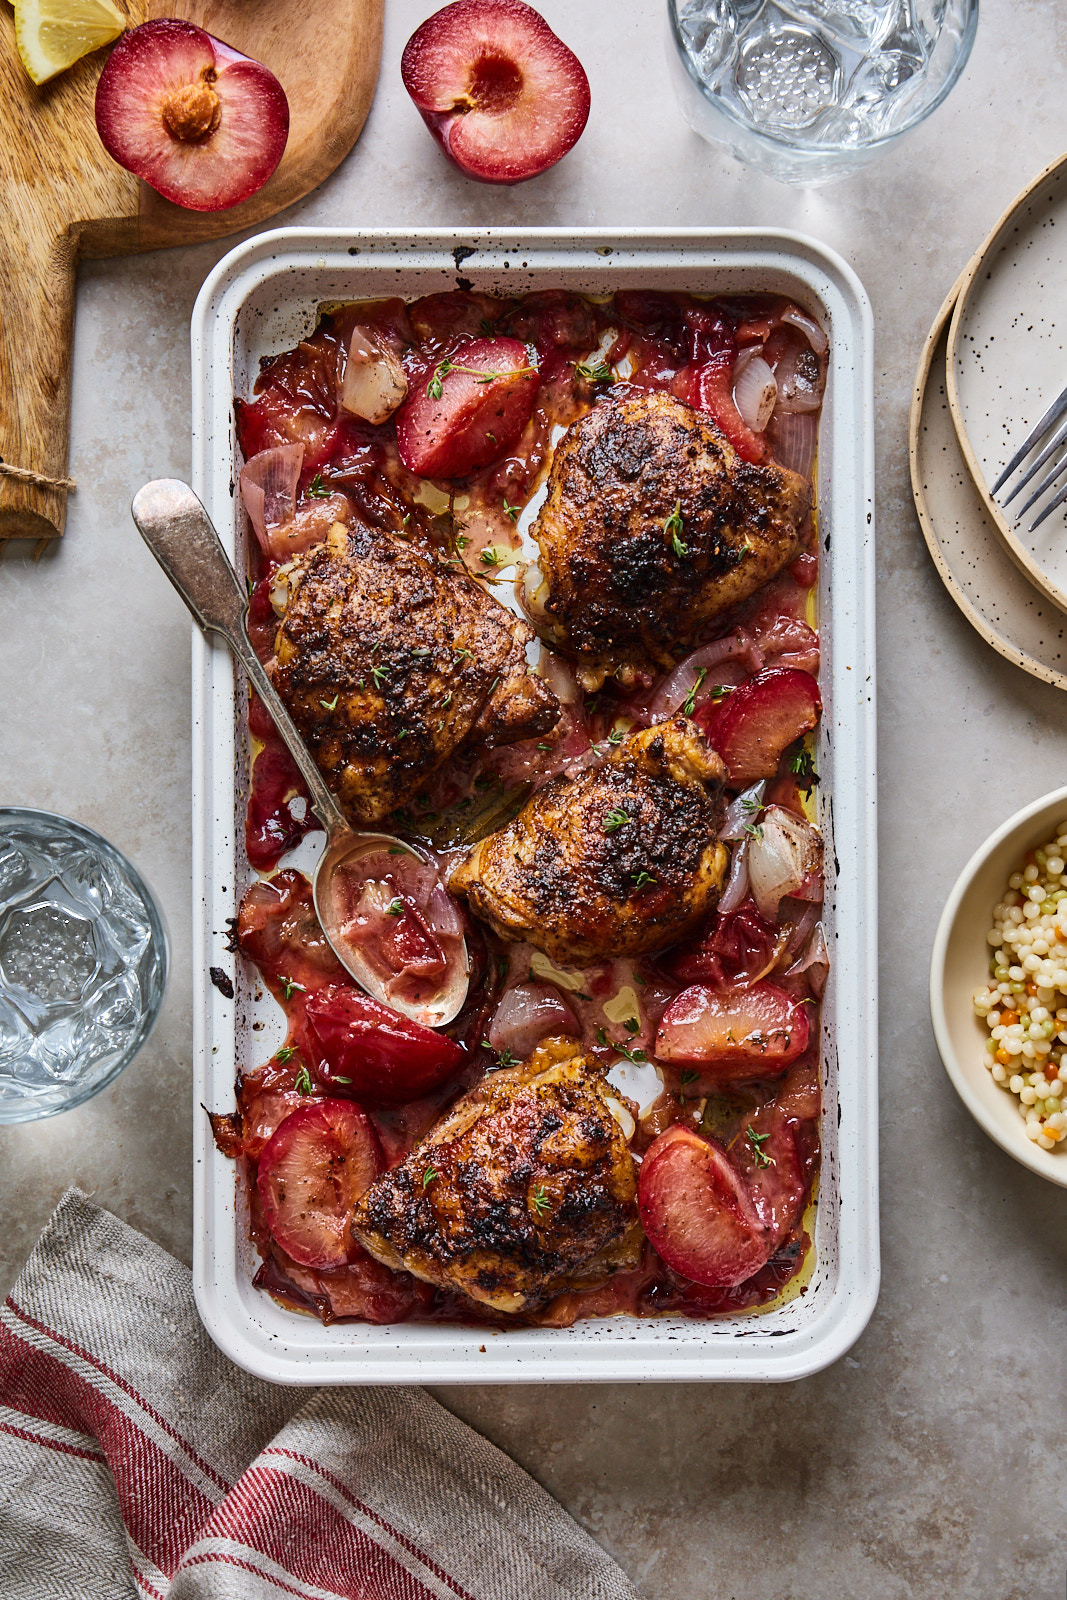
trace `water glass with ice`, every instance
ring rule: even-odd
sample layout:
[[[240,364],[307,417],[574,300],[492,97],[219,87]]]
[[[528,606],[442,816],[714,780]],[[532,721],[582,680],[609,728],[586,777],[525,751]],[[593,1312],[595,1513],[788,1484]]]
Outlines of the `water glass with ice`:
[[[786,183],[819,184],[849,174],[925,119],[944,99],[965,67],[977,26],[979,0],[668,0],[672,44],[668,51],[683,111],[692,127],[708,141],[725,146],[742,161]]]
[[[162,1001],[167,969],[167,942],[161,915],[139,873],[112,845],[88,828],[48,812],[0,807],[0,1125],[44,1117],[77,1105],[109,1084],[130,1061],[148,1037]]]

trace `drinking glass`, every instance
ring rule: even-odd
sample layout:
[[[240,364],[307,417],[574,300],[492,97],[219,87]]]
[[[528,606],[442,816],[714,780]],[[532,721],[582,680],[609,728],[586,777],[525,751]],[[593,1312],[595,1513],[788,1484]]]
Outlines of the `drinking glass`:
[[[979,0],[667,0],[673,44],[668,52],[683,112],[693,129],[708,141],[726,147],[742,161],[785,183],[820,184],[853,172],[930,115],[950,91],[966,64],[977,28]]]
[[[18,808],[0,808],[0,1125],[48,1116],[81,1103],[113,1081],[147,1040],[163,999],[167,968],[167,942],[163,920],[146,885],[134,867],[105,839],[82,825],[47,812]]]

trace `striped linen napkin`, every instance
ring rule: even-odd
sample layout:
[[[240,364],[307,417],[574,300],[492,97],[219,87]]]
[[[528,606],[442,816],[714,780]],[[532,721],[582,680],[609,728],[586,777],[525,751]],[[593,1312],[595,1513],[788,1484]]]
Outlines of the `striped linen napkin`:
[[[188,1270],[142,1236],[71,1189],[59,1205],[0,1314],[0,1594],[7,1600],[273,1600],[280,1596],[323,1600],[637,1600],[637,1592],[615,1564],[525,1472],[421,1390],[396,1388],[298,1389],[268,1385],[238,1370],[215,1348],[197,1320]]]

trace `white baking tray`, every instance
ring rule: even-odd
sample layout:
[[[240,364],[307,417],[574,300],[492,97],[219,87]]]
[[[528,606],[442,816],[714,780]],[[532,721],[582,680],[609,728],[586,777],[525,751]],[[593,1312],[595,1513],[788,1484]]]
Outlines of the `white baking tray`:
[[[260,235],[229,253],[205,282],[192,315],[193,483],[230,551],[237,550],[236,456],[232,396],[249,392],[262,356],[289,349],[313,327],[319,302],[399,295],[406,298],[455,288],[459,279],[489,293],[559,286],[595,293],[628,286],[674,288],[707,293],[769,291],[788,295],[819,317],[829,332],[831,357],[817,468],[823,554],[820,602],[823,636],[820,821],[827,840],[827,930],[833,965],[824,1008],[822,1164],[815,1237],[816,1267],[805,1294],[774,1310],[709,1320],[612,1318],[584,1320],[571,1328],[505,1331],[421,1324],[330,1326],[282,1308],[251,1284],[257,1264],[231,1162],[216,1152],[202,1107],[230,1110],[236,1069],[260,1064],[282,1038],[282,1013],[246,964],[224,953],[226,925],[251,874],[243,851],[246,766],[243,693],[237,700],[230,655],[193,632],[193,808],[195,1148],[194,1279],[198,1310],[213,1339],[236,1363],[261,1377],[289,1384],[637,1380],[788,1380],[822,1369],[851,1347],[873,1310],[877,1295],[876,866],[872,324],[868,300],[856,276],[836,254],[800,235],[751,229],[666,231],[428,230],[409,232],[284,229]],[[211,964],[233,972],[237,1003],[224,999],[208,980]]]

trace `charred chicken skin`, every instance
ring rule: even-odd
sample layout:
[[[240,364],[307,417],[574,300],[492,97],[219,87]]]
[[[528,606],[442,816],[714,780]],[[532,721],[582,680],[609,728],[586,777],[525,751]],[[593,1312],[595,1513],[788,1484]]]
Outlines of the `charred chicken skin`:
[[[715,906],[730,859],[718,836],[724,821],[724,765],[689,719],[680,717],[632,735],[597,766],[572,777],[556,776],[532,797],[512,823],[481,841],[452,873],[449,888],[466,897],[473,911],[506,939],[529,941],[561,965],[585,965],[663,948],[685,937]]]
[[[559,704],[542,680],[528,673],[524,649],[533,632],[466,576],[448,571],[433,556],[384,531],[336,523],[325,542],[295,560],[287,575],[288,598],[275,641],[274,681],[321,770],[354,825],[374,824],[423,790],[438,767],[460,747],[502,745],[548,731],[558,720]]]
[[[542,605],[557,644],[575,659],[583,686],[591,691],[612,675],[628,686],[643,668],[667,668],[708,634],[711,622],[780,572],[800,551],[800,529],[811,505],[809,484],[787,468],[746,464],[706,416],[667,393],[647,393],[599,404],[571,426],[554,451],[547,496],[534,531],[540,550],[544,584]]]
[[[490,1073],[449,1111],[403,1163],[379,1177],[354,1205],[354,1236],[378,1261],[501,1312],[512,1313],[537,1307],[597,1257],[608,1261],[612,1247],[632,1230],[636,1221],[636,1172],[627,1141],[613,1108],[623,1111],[600,1074],[573,1039],[544,1042],[521,1066]]]

